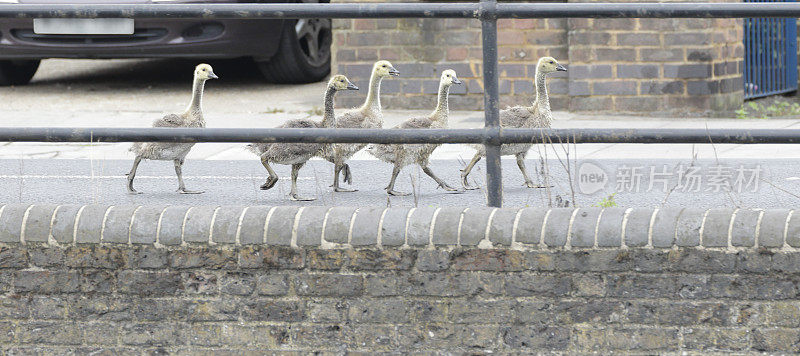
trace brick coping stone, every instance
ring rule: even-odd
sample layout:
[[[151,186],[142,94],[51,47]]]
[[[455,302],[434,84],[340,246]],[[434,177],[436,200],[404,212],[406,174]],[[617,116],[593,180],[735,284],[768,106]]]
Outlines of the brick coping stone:
[[[51,205],[9,204],[0,206],[0,243],[91,244],[130,244],[164,246],[177,246],[195,244],[222,245],[267,245],[293,247],[343,248],[362,247],[463,247],[529,249],[575,249],[700,247],[735,251],[744,248],[761,249],[765,248],[788,249],[800,247],[800,215],[789,209],[768,209],[622,208],[509,208],[463,207],[421,208],[249,206],[205,206]]]

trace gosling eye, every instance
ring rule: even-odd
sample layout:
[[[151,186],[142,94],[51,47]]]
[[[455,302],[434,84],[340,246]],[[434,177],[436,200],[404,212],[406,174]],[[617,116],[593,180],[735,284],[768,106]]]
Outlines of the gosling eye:
[[[554,62],[552,61],[549,62],[550,64],[554,64]]]
[[[382,65],[383,69],[384,68],[388,67],[386,65]]]

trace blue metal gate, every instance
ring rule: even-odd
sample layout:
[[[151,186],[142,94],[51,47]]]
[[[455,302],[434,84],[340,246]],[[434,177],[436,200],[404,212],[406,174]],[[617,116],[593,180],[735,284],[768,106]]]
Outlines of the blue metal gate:
[[[797,34],[797,23],[795,18],[744,18],[744,44],[745,48],[744,69],[744,93],[746,99],[755,98],[794,91],[798,89]],[[745,0],[745,2],[786,2],[782,0]]]

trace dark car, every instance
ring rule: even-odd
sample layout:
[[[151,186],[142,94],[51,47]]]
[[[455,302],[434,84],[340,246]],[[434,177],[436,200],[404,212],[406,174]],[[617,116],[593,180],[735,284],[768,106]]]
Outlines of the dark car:
[[[330,73],[331,21],[327,19],[275,20],[131,19],[0,19],[0,85],[18,85],[28,83],[37,70],[41,59],[52,58],[189,58],[198,60],[247,57],[254,59],[263,76],[269,81],[277,83],[301,83],[319,81]],[[67,3],[71,4],[200,3],[233,3],[245,1],[227,0],[80,0],[76,1],[46,0],[0,0],[0,7],[12,3],[35,4]],[[295,1],[266,0],[249,2],[297,2]],[[301,0],[305,2],[328,2],[325,0]]]

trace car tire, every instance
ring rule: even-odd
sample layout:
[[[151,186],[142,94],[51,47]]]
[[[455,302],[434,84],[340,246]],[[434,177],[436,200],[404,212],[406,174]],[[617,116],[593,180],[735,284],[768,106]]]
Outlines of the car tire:
[[[285,20],[278,51],[268,62],[257,62],[257,66],[267,81],[274,83],[287,84],[309,83],[319,81],[330,75],[332,28],[330,19],[302,19],[298,20]]]
[[[36,72],[39,66],[41,60],[0,60],[0,86],[21,85],[27,84],[32,78]]]

